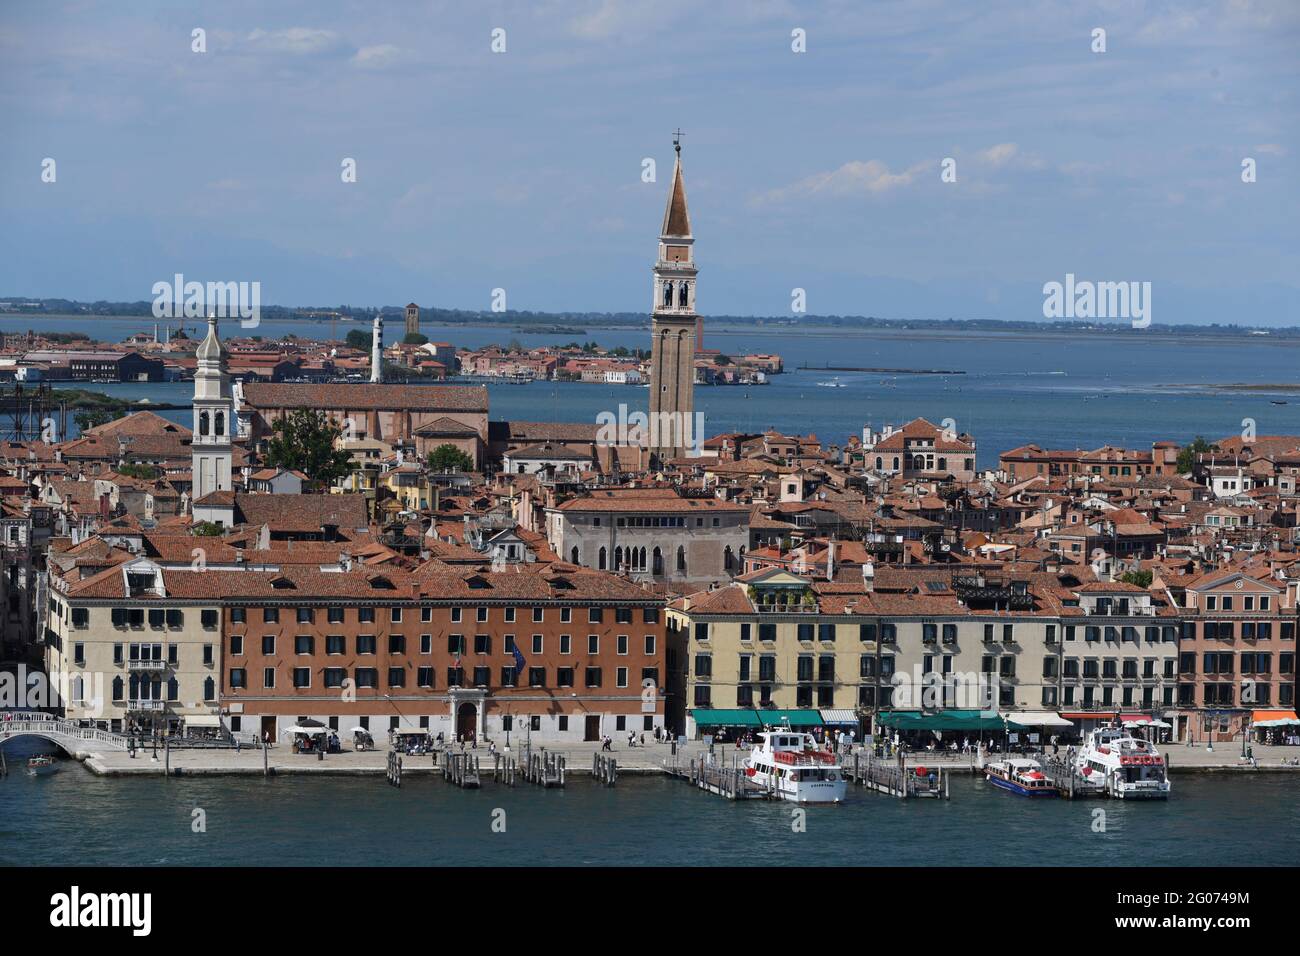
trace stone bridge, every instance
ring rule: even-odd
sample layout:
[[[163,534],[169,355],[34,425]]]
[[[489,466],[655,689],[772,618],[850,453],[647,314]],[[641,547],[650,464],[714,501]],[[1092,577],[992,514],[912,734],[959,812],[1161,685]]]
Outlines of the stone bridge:
[[[70,756],[107,751],[125,751],[129,745],[125,736],[107,731],[79,726],[75,722],[54,717],[48,714],[27,712],[23,713],[6,713],[0,716],[0,747],[9,740],[25,736],[40,737],[53,743]]]

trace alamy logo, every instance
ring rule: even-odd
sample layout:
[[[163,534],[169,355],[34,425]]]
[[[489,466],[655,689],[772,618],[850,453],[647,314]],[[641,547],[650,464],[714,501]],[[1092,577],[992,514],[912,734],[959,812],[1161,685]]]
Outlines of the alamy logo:
[[[1151,322],[1151,281],[1094,282],[1087,280],[1076,281],[1074,273],[1067,273],[1064,283],[1051,281],[1043,285],[1044,302],[1043,317],[1072,319],[1097,318],[1131,319],[1133,328],[1147,328]]]
[[[627,403],[620,403],[617,413],[602,410],[595,419],[598,426],[596,442],[598,446],[621,446],[689,449],[695,457],[701,453],[704,439],[704,420],[703,413],[629,411]]]
[[[161,281],[154,283],[151,290],[154,297],[152,311],[155,318],[161,319],[182,318],[205,318],[209,316],[220,318],[240,318],[241,326],[249,329],[260,324],[261,289],[259,281],[199,282],[185,280],[183,274],[174,274],[173,282]]]
[[[82,893],[75,884],[68,893],[56,893],[51,898],[50,924],[54,927],[66,928],[89,927],[127,927],[132,929],[134,936],[141,937],[150,935],[152,897],[150,893]]]

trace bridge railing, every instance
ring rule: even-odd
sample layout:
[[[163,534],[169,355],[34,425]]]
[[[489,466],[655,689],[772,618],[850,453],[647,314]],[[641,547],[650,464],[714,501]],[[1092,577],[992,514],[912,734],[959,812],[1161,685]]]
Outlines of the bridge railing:
[[[119,749],[127,749],[127,740],[124,736],[95,728],[82,727],[70,720],[48,718],[41,720],[21,720],[17,719],[0,721],[0,738],[30,733],[54,738],[61,737],[85,740],[92,740]]]

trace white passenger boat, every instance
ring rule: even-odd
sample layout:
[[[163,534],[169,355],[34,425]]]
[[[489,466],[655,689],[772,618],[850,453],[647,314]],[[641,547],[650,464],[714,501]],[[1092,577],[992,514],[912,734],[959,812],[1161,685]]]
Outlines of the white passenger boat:
[[[1091,788],[1119,799],[1167,799],[1171,788],[1164,759],[1153,743],[1125,729],[1111,727],[1092,731],[1075,759],[1076,770]]]
[[[1057,797],[1057,792],[1049,780],[1043,773],[1037,760],[1016,758],[987,764],[985,768],[987,781],[998,787],[1020,795],[1032,797]]]
[[[745,766],[746,774],[757,784],[769,788],[780,798],[799,803],[839,803],[845,798],[846,784],[841,766],[833,753],[818,748],[815,739],[809,734],[784,729],[758,734],[759,743],[754,746]]]
[[[27,767],[28,773],[32,776],[42,776],[52,774],[58,771],[59,767],[56,761],[51,757],[47,755],[38,755],[30,758],[27,763]]]

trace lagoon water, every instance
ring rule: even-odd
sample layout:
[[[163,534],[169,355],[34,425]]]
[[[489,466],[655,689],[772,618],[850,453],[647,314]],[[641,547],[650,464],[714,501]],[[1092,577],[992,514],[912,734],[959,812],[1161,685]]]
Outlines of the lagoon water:
[[[437,777],[407,777],[399,790],[376,778],[101,778],[65,759],[60,773],[38,779],[16,771],[0,781],[0,865],[392,865],[871,865],[1160,866],[1294,865],[1300,857],[1300,774],[1177,774],[1169,802],[1026,800],[992,788],[979,777],[953,776],[950,801],[900,800],[852,789],[845,805],[808,809],[805,833],[793,832],[790,804],[759,801],[732,803],[664,777],[624,777],[611,789],[574,777],[563,791],[521,785],[511,789],[486,782],[480,791],[461,791]],[[496,810],[505,810],[505,833],[492,832]],[[203,810],[207,832],[194,832],[195,809]],[[1097,810],[1105,812],[1105,832],[1096,829]]]
[[[1095,448],[1107,443],[1146,449],[1155,440],[1189,441],[1199,434],[1212,439],[1241,433],[1248,418],[1258,434],[1300,434],[1300,392],[1215,390],[1206,384],[1295,384],[1300,382],[1300,340],[1247,335],[1230,337],[1079,333],[1008,333],[916,330],[713,329],[706,318],[705,346],[733,355],[754,352],[779,352],[788,371],[763,387],[697,387],[696,409],[703,412],[705,432],[778,430],[816,435],[825,442],[842,443],[868,423],[877,428],[923,416],[938,424],[948,417],[978,440],[978,467],[996,467],[998,453],[1031,441],[1045,447]],[[491,418],[501,420],[596,422],[599,413],[647,407],[647,389],[620,385],[539,382],[489,385]],[[424,326],[429,338],[471,348],[515,339],[528,347],[594,339],[603,346],[649,347],[649,329],[589,329],[582,333],[520,333],[504,327]],[[114,341],[153,325],[143,319],[17,316],[0,318],[0,330],[81,331]],[[96,390],[129,398],[182,404],[190,401],[191,384],[96,384]],[[222,327],[225,335],[328,337],[329,323],[296,321],[265,322],[256,331]],[[799,370],[800,365],[961,369],[962,375],[897,375]],[[172,419],[189,423],[189,411],[166,411]]]

